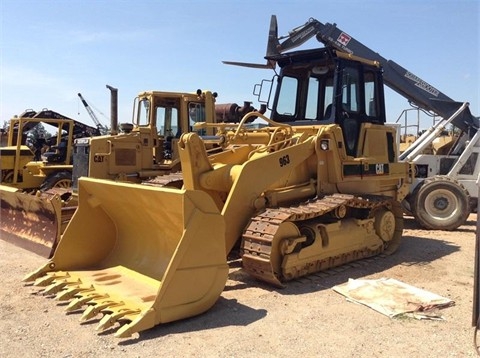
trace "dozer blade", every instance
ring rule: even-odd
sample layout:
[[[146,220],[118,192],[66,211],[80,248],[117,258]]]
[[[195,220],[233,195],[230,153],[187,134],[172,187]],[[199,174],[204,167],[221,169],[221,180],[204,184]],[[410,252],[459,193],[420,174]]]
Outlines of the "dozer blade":
[[[225,221],[210,196],[202,191],[162,188],[87,178],[80,178],[79,183],[78,207],[65,231],[52,259],[36,271],[26,276],[24,281],[36,281],[37,285],[46,286],[47,292],[63,300],[73,299],[66,310],[85,309],[82,319],[86,320],[96,317],[100,312],[104,315],[97,329],[102,330],[120,325],[115,337],[126,337],[159,324],[193,316],[208,310],[217,300],[226,284],[228,269],[225,252]]]
[[[57,195],[49,198],[32,195],[23,192],[18,189],[3,185],[0,185],[0,235],[1,239],[34,252],[44,257],[51,257],[56,246],[60,233],[60,223],[58,218],[61,216],[61,200]]]

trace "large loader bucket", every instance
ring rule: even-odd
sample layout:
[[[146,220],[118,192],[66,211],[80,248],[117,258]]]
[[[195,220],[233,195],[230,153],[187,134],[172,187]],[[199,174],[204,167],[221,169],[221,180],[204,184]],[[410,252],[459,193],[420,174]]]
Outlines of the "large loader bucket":
[[[25,281],[35,281],[35,285],[46,286],[44,293],[51,294],[56,293],[59,300],[71,300],[66,310],[75,310],[86,307],[81,319],[90,319],[101,313],[105,314],[96,329],[103,330],[119,323],[121,327],[116,331],[116,337],[126,337],[159,324],[197,315],[209,309],[217,300],[224,288],[228,273],[225,251],[225,226],[223,218],[209,195],[202,191],[169,189],[88,178],[80,178],[79,183],[78,207],[65,231],[52,259],[36,271],[26,277]]]
[[[58,219],[61,215],[61,200],[57,195],[50,198],[42,197],[25,193],[18,189],[0,184],[0,238],[8,242],[11,242],[26,249],[45,257],[51,257],[56,246],[60,233],[60,222]]]

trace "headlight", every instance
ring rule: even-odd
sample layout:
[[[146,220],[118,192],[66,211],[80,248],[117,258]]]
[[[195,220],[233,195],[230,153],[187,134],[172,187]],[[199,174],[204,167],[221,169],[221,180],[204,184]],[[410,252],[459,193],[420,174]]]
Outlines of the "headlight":
[[[328,139],[324,139],[320,141],[320,149],[325,151],[329,150],[329,141]]]

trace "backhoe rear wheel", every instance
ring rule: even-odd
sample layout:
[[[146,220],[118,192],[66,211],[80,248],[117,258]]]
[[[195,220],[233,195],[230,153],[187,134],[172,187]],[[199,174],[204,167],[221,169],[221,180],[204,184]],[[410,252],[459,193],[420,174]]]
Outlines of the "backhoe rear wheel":
[[[46,191],[55,188],[69,189],[72,185],[72,173],[68,171],[61,171],[50,174],[42,184],[40,188],[41,191]]]
[[[5,171],[2,177],[1,183],[11,183],[13,182],[14,172],[12,171]]]
[[[427,229],[438,230],[456,230],[460,225],[464,224],[470,212],[470,198],[467,190],[457,181],[446,176],[436,176],[426,179],[416,187],[412,195],[412,210],[415,217],[420,224]]]

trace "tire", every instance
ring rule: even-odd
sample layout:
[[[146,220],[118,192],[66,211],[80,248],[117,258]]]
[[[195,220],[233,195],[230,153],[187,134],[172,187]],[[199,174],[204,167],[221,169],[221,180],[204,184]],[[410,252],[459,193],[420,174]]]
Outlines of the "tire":
[[[14,172],[10,170],[11,171],[5,171],[5,172],[2,178],[1,182],[4,183],[11,183],[13,182]]]
[[[455,230],[461,225],[465,223],[470,212],[470,197],[467,190],[457,181],[446,176],[437,176],[426,179],[416,187],[412,195],[411,206],[412,211],[419,224],[427,229],[438,230]]]
[[[71,188],[72,184],[72,173],[68,171],[61,171],[59,172],[55,172],[49,175],[46,179],[42,184],[39,191],[45,191],[49,190],[53,188],[59,188],[66,189]]]

